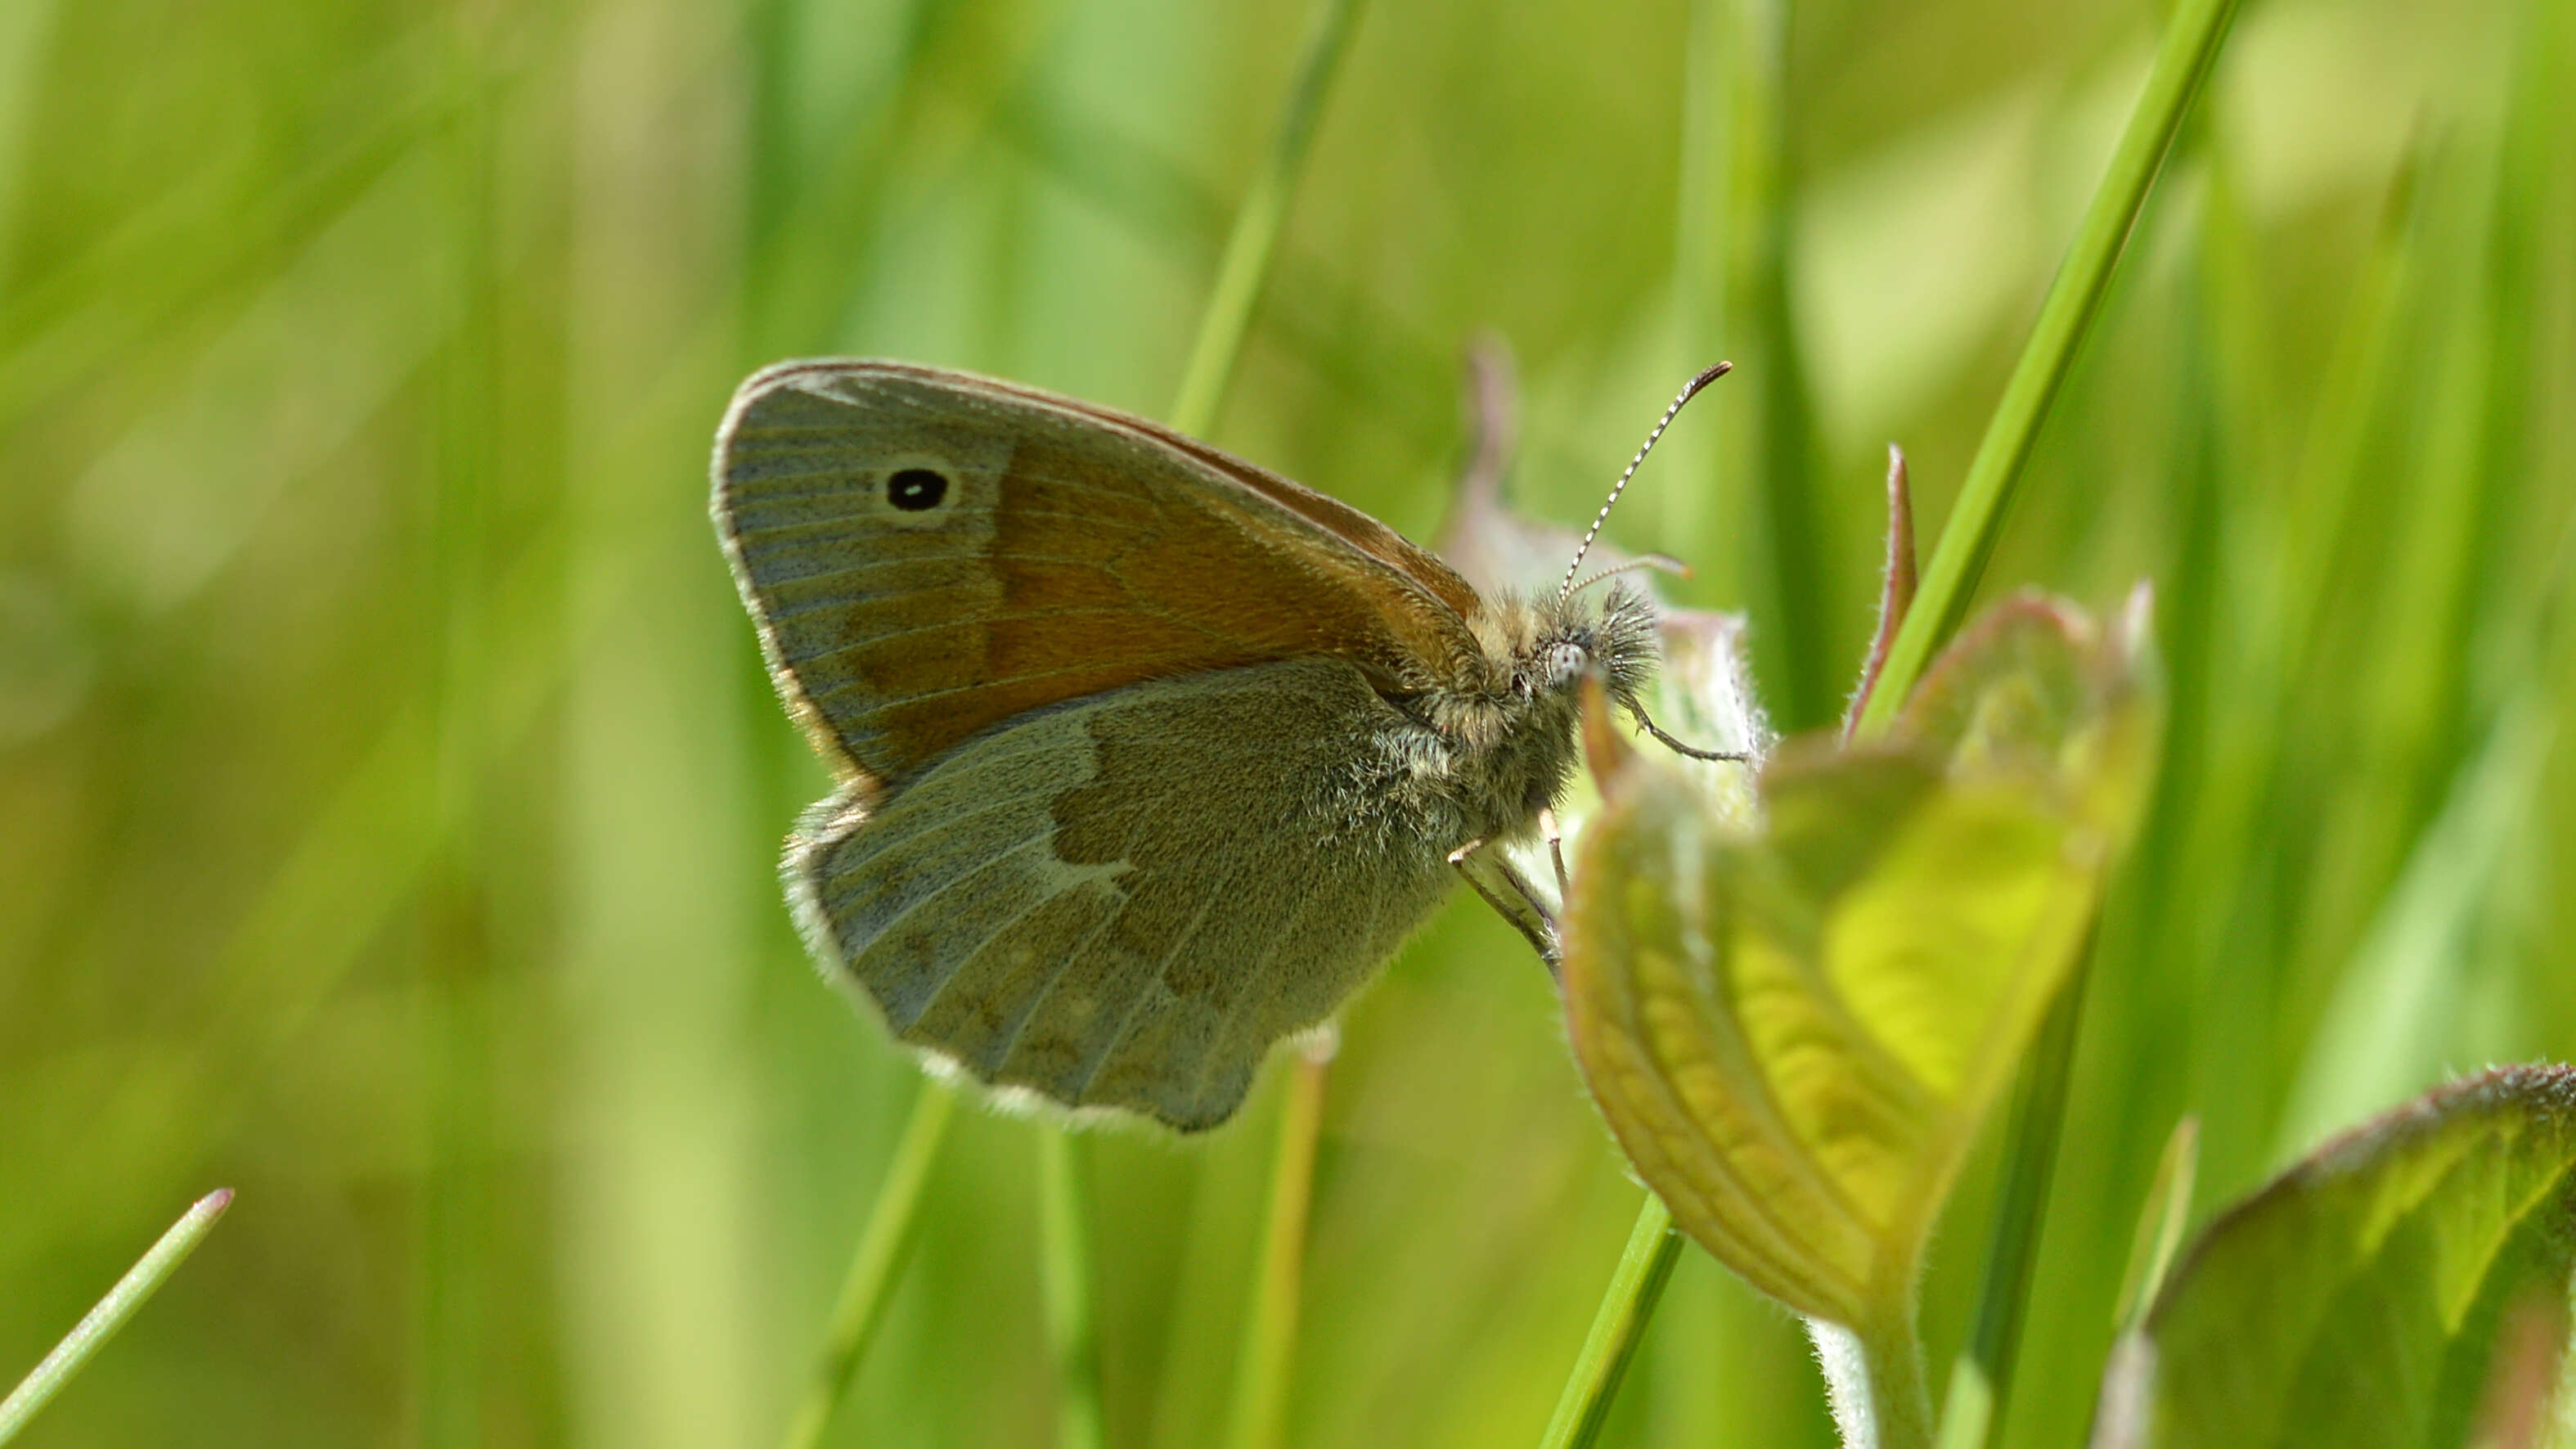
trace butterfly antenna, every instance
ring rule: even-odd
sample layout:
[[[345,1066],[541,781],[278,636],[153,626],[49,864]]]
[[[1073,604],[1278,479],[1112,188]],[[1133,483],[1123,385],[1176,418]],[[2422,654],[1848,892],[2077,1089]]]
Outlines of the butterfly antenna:
[[[1572,595],[1575,579],[1583,560],[1625,487],[1679,411],[1700,391],[1731,370],[1731,362],[1722,361],[1695,376],[1678,394],[1646,438],[1612,488],[1607,498],[1584,536],[1568,569],[1559,594],[1560,605]]]
[[[1691,578],[1692,572],[1687,565],[1671,556],[1657,553],[1644,555],[1595,572],[1573,587],[1572,593],[1580,593],[1604,581],[1622,574],[1649,570],[1683,578]]]

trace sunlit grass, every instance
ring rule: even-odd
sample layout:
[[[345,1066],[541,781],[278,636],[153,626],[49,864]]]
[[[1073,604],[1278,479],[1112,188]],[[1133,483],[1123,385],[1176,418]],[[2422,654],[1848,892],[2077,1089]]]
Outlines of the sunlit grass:
[[[741,371],[796,352],[879,352],[1004,373],[1148,413],[1169,405],[1314,8],[966,4],[362,11],[295,0],[159,9],[34,3],[0,24],[0,1377],[32,1365],[202,1182],[244,1190],[223,1231],[29,1429],[24,1444],[776,1443],[808,1393],[850,1255],[915,1097],[909,1062],[813,978],[776,899],[775,842],[822,781],[771,699],[702,514],[706,442]],[[2575,1053],[2564,632],[2551,623],[2576,487],[2574,22],[2551,0],[2250,5],[2035,443],[1981,591],[2034,582],[2102,605],[2153,577],[2174,702],[2165,781],[2093,964],[2005,1442],[2076,1440],[2162,1151],[2182,1113],[2202,1122],[2198,1207],[2232,1198],[2324,1127],[2483,1060]],[[1578,523],[1679,379],[1719,356],[1746,368],[1683,420],[1612,531],[1695,562],[1694,602],[1748,609],[1781,718],[1821,723],[1856,670],[1873,593],[1884,443],[1908,448],[1930,539],[1950,509],[2141,79],[2167,6],[1670,4],[1647,8],[1370,6],[1329,96],[1214,438],[1426,536],[1455,460],[1458,345],[1493,325],[1522,360],[1525,504]],[[1558,1401],[1638,1201],[1568,1061],[1547,983],[1512,932],[1462,901],[1354,1007],[1325,1097],[1285,1414],[1290,1445],[1536,1443]],[[1087,1143],[1103,1426],[1111,1446],[1216,1443],[1232,1421],[1286,1074],[1275,1069],[1237,1126],[1186,1147],[1128,1131]],[[924,1181],[919,1233],[825,1444],[1045,1443],[1056,1422],[1030,1129],[966,1108]],[[1794,1327],[1688,1249],[1603,1426],[1603,1445],[1818,1445],[1826,1431]],[[1936,1386],[1966,1333],[1986,1246],[1981,1226],[1942,1234],[1924,1308]],[[1984,1223],[1992,1160],[1965,1182],[1954,1223]],[[1776,124],[1770,170],[1731,148]]]

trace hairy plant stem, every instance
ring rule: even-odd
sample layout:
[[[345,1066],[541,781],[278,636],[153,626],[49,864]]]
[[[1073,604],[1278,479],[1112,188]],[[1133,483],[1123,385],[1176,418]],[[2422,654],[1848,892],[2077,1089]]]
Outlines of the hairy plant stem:
[[[1934,1433],[1921,1347],[1913,1326],[1912,1294],[1907,1290],[1870,1306],[1857,1329],[1819,1318],[1806,1321],[1826,1388],[1832,1416],[1844,1449],[1932,1449]]]

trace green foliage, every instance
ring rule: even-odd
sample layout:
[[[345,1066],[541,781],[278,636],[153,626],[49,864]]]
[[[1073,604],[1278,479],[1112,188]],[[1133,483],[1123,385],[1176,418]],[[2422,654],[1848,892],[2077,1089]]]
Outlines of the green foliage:
[[[2156,705],[2140,684],[2142,638],[2093,639],[2089,623],[2034,600],[2011,605],[1953,647],[1884,742],[1849,751],[1830,740],[1794,740],[1762,776],[1763,827],[1749,833],[1718,816],[1658,758],[1639,754],[1623,768],[1586,840],[1567,914],[1566,989],[1573,1042],[1598,1100],[1630,1157],[1687,1231],[1748,1280],[1803,1313],[1855,1327],[1883,1313],[1910,1314],[1920,1254],[1960,1163],[2046,1006],[2076,964],[2109,868],[2151,775]]]
[[[454,1443],[688,1448],[775,1442],[806,1398],[853,1247],[897,1155],[919,1074],[814,978],[777,902],[775,845],[820,782],[769,694],[700,510],[714,417],[742,372],[782,355],[851,350],[992,370],[1151,414],[1173,397],[1238,204],[1264,165],[1314,4],[891,0],[361,7],[311,0],[192,5],[0,3],[0,1298],[0,1379],[34,1365],[180,1203],[223,1181],[243,1192],[220,1232],[25,1433],[23,1445]],[[2178,1117],[2201,1120],[2201,1206],[2242,1196],[2329,1127],[2421,1092],[2447,1064],[2576,1056],[2576,780],[2552,731],[2576,681],[2541,618],[2576,491],[2572,11],[2557,0],[2278,0],[2246,8],[2037,435],[1986,578],[2099,603],[2154,578],[2171,687],[2165,770],[2105,905],[2004,1444],[2029,1449],[2082,1438],[2157,1159]],[[1719,356],[1742,366],[1679,423],[1610,526],[1612,542],[1687,559],[1686,602],[1746,609],[1763,691],[1792,730],[1829,720],[1875,599],[1883,446],[1902,440],[1937,537],[2173,6],[1674,0],[1646,6],[1371,5],[1322,108],[1215,440],[1428,537],[1458,465],[1457,345],[1491,326],[1522,360],[1520,506],[1576,527],[1680,379]],[[1568,1061],[1555,995],[1517,936],[1463,894],[1350,1014],[1323,1110],[1285,1429],[1299,1449],[1531,1443],[1556,1405],[1640,1198]],[[914,1243],[825,1442],[917,1448],[1041,1443],[1054,1421],[1030,1132],[966,1105],[923,1181]],[[1284,1072],[1233,1129],[1191,1149],[1118,1134],[1090,1142],[1104,1429],[1117,1447],[1215,1443],[1229,1424]],[[1693,1248],[1681,1255],[1597,1442],[1816,1449],[1829,1433],[1798,1327]],[[1993,1171],[1972,1148],[1925,1263],[1920,1321],[1937,1370],[1966,1333]],[[2382,1016],[2358,981],[2390,981],[2437,1009]],[[2438,949],[2383,975],[2384,945],[2422,929]]]
[[[2277,1447],[2328,1443],[2358,1449],[2541,1442],[2546,1404],[2568,1344],[2571,1270],[2576,1270],[2576,1068],[2506,1068],[2445,1087],[2341,1137],[2211,1224],[2113,1364],[2097,1445]]]

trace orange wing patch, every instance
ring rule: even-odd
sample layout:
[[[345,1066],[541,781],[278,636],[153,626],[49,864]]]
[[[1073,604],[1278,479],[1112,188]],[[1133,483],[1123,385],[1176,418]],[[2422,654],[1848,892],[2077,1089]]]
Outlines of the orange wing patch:
[[[1428,555],[1355,510],[1136,418],[968,375],[887,363],[821,363],[773,367],[744,384],[718,437],[713,511],[782,694],[815,743],[857,780],[898,784],[977,732],[1033,710],[1148,680],[1316,654],[1348,659],[1387,693],[1447,680],[1474,655],[1463,616],[1480,605],[1470,587]]]

